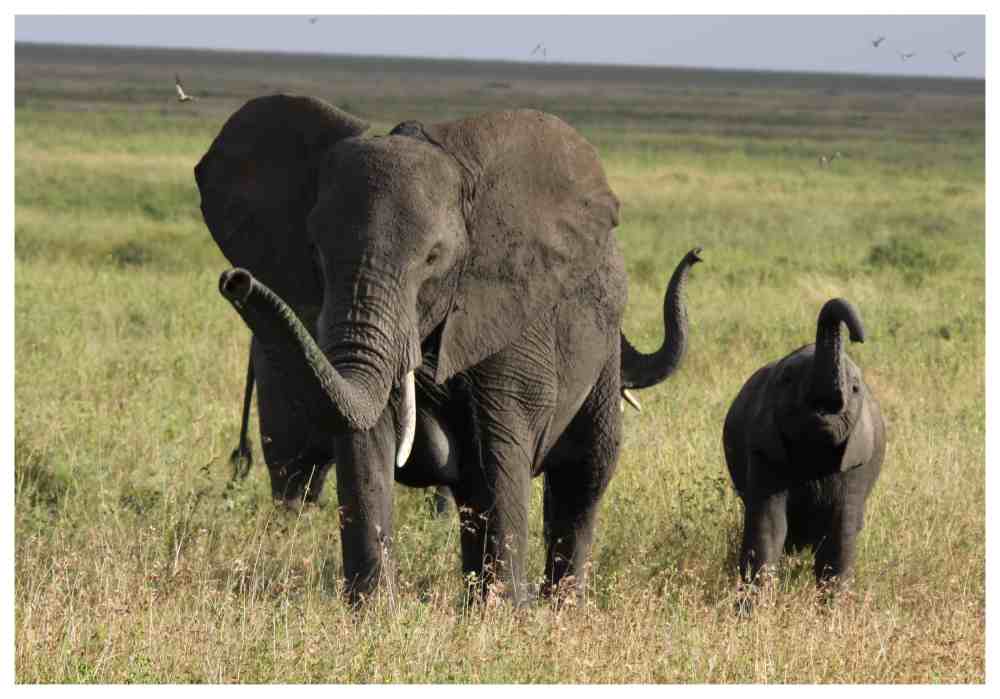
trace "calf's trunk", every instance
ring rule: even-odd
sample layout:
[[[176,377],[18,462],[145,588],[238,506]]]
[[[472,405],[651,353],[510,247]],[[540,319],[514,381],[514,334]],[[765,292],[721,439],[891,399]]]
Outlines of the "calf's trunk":
[[[812,378],[809,393],[809,402],[824,413],[835,414],[843,410],[845,403],[845,387],[843,353],[843,342],[840,328],[841,322],[848,326],[851,342],[864,342],[864,329],[857,309],[845,299],[837,298],[829,300],[822,308],[818,318]]]

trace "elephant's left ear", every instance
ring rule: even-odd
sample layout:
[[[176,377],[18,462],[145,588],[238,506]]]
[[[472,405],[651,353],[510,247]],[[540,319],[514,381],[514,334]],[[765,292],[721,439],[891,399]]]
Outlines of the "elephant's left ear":
[[[467,173],[465,200],[469,248],[466,266],[459,281],[453,306],[443,328],[436,379],[440,382],[491,355],[517,339],[530,323],[578,287],[607,255],[620,204],[608,184],[595,149],[581,135],[557,117],[533,110],[517,110],[489,114],[423,128],[426,136],[456,158]]]

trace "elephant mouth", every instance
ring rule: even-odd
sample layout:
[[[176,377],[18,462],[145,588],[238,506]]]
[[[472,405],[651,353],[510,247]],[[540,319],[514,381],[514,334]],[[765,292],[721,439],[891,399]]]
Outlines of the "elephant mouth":
[[[786,415],[782,423],[784,425],[783,436],[786,442],[797,447],[833,448],[844,444],[849,436],[853,425],[847,412],[835,413],[826,413],[815,411],[797,411]]]

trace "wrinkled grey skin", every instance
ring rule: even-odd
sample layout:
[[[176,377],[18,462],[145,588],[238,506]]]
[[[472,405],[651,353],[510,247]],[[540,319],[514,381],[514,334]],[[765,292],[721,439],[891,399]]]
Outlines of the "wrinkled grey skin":
[[[252,453],[248,437],[249,417],[250,409],[255,382],[252,357],[252,353],[249,359],[244,390],[244,396],[239,443],[230,456],[230,464],[232,468],[232,474],[231,481],[243,480],[249,473],[253,464]],[[450,511],[452,499],[451,492],[447,486],[439,485],[433,489],[431,500],[431,511],[433,515],[438,516],[446,514]],[[317,487],[311,490],[314,501],[322,485],[317,483]],[[282,493],[287,492],[287,484],[282,484]],[[335,456],[331,456],[331,461],[335,461]],[[312,336],[316,335],[313,329]]]
[[[592,146],[558,118],[535,111],[509,111],[432,125],[404,122],[385,137],[364,136],[365,123],[318,100],[280,95],[252,100],[231,117],[195,169],[206,225],[235,268],[222,275],[219,289],[250,326],[263,451],[276,497],[316,499],[335,454],[346,590],[353,601],[392,581],[392,481],[415,487],[449,486],[460,509],[463,570],[483,583],[497,582],[516,603],[528,597],[524,571],[530,478],[545,473],[546,591],[572,580],[582,589],[599,501],[614,471],[621,435],[620,393],[623,375],[648,386],[647,372],[663,375],[660,366],[621,366],[620,331],[627,279],[615,236],[619,208]],[[407,433],[407,376],[415,373],[415,437],[408,457],[398,453]],[[680,342],[685,326],[664,344]]]
[[[815,554],[816,582],[824,584],[834,578],[842,584],[850,577],[855,558],[857,536],[863,525],[865,502],[878,477],[885,453],[885,429],[879,405],[862,379],[861,369],[843,352],[840,324],[847,324],[852,341],[864,342],[864,331],[857,310],[842,298],[826,302],[818,318],[816,343],[805,346],[755,372],[739,392],[726,417],[723,438],[726,459],[732,480],[744,506],[744,528],[739,567],[744,581],[753,582],[765,566],[775,566],[782,551],[811,546]]]

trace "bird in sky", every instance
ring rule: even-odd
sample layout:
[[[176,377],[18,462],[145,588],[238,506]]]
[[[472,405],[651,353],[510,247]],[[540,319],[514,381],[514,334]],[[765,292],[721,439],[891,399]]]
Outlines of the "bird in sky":
[[[871,43],[874,48],[878,48],[883,41],[884,41],[886,37],[880,35],[875,39],[871,41]]]
[[[948,52],[951,56],[954,62],[958,62],[966,53],[964,50],[956,52],[949,50]]]
[[[319,18],[314,16],[315,17],[310,17],[308,21],[309,21],[310,24],[314,24],[318,22]]]
[[[179,76],[175,75],[175,86],[179,102],[186,102],[193,101],[195,98],[187,94],[186,94],[181,83]]]
[[[540,52],[544,57],[546,54],[546,50],[542,43],[538,43],[532,51],[530,55],[534,55]]]
[[[825,155],[820,155],[818,160],[820,168],[825,168],[830,166],[834,160],[843,157],[840,151],[838,151],[833,154],[829,156]]]
[[[905,62],[911,58],[916,55],[916,52],[910,52],[906,53],[902,52],[897,52],[902,60]]]

